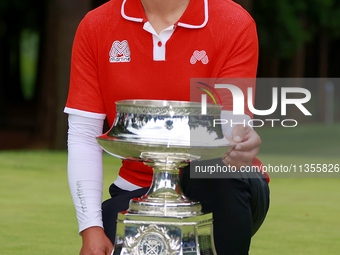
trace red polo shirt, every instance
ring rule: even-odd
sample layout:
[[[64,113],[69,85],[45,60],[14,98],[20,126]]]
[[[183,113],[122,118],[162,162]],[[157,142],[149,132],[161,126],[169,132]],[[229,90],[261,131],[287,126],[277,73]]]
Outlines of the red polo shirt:
[[[178,22],[171,29],[169,40],[160,40],[147,29],[148,22],[140,1],[134,0],[112,0],[88,13],[79,25],[75,38],[73,47],[70,86],[65,112],[95,118],[107,118],[111,126],[115,117],[115,101],[127,99],[145,99],[190,101],[190,78],[218,78],[222,77],[245,78],[251,78],[256,77],[258,57],[258,46],[255,22],[245,10],[231,0],[191,0],[186,10]],[[143,187],[149,186],[152,179],[152,170],[145,165],[125,160],[119,174],[122,178],[136,185]],[[232,110],[232,100],[228,100],[223,109]],[[245,113],[252,116],[249,109],[245,106]],[[246,87],[241,87],[246,96]]]

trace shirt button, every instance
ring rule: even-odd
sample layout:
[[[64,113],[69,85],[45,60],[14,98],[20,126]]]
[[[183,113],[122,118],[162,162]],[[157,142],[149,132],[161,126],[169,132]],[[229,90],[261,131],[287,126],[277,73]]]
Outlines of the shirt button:
[[[162,46],[162,42],[160,40],[158,43],[159,48],[160,47]]]

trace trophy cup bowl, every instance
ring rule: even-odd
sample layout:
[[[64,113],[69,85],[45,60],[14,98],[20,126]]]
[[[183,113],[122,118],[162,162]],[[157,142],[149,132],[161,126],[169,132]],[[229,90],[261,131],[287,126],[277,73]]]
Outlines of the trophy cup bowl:
[[[117,233],[114,254],[149,254],[146,250],[152,246],[157,252],[151,254],[211,254],[215,254],[212,233],[212,214],[202,214],[200,201],[192,201],[183,196],[179,183],[179,170],[191,162],[198,160],[205,160],[222,157],[233,145],[224,137],[221,126],[215,123],[214,119],[220,119],[221,106],[208,104],[206,108],[206,114],[202,114],[202,107],[200,103],[181,101],[142,100],[126,100],[116,102],[116,118],[110,130],[102,136],[97,137],[98,144],[109,154],[122,159],[143,162],[154,169],[152,184],[147,194],[142,197],[130,200],[129,209],[119,214],[117,222]],[[196,240],[189,242],[195,244],[190,247],[185,245],[190,235]],[[188,226],[193,226],[189,231]]]

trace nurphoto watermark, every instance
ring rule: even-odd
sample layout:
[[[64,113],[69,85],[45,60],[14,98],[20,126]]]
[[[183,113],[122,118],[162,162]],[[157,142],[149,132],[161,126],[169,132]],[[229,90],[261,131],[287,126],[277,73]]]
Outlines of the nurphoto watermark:
[[[269,109],[261,110],[255,108],[254,103],[254,87],[243,87],[243,89],[235,85],[229,84],[214,84],[212,88],[215,92],[218,89],[225,89],[231,92],[232,109],[230,109],[235,116],[245,114],[245,102],[247,102],[246,106],[247,106],[250,113],[260,116],[269,116],[277,111],[279,98],[278,91],[279,87],[272,87],[271,100],[272,104]],[[311,100],[311,93],[307,88],[289,87],[280,87],[281,95],[280,99],[281,116],[287,116],[287,105],[293,105],[306,116],[312,116],[312,113],[303,105]],[[253,127],[263,127],[266,121],[272,128],[278,123],[283,127],[296,127],[299,122],[295,119],[275,119],[269,118],[267,119],[256,119],[244,120],[240,122],[234,121],[231,119],[214,119],[213,125],[229,125],[232,127],[236,125],[241,125]],[[207,94],[201,94],[201,111],[202,115],[206,115],[207,111]],[[303,98],[289,98],[287,94],[293,94],[301,96]],[[245,98],[244,91],[247,90],[247,95]],[[222,92],[222,94],[226,92]]]
[[[260,78],[256,79],[246,78],[196,78],[191,80],[191,101],[200,103],[201,109],[201,116],[196,120],[197,126],[193,125],[191,136],[191,141],[193,145],[202,143],[203,139],[200,134],[203,132],[216,135],[215,141],[225,138],[232,138],[232,131],[235,126],[240,125],[255,129],[260,135],[262,142],[260,149],[259,159],[256,163],[237,169],[232,165],[226,165],[219,159],[209,162],[195,162],[190,169],[192,178],[232,178],[237,177],[246,178],[260,174],[267,173],[270,177],[295,178],[340,178],[340,173],[338,157],[333,156],[339,151],[340,141],[336,142],[340,137],[334,133],[334,128],[340,120],[340,79],[336,78]],[[210,110],[216,106],[220,107],[222,113],[213,115]],[[220,132],[215,131],[220,128]],[[270,138],[270,143],[266,139]]]

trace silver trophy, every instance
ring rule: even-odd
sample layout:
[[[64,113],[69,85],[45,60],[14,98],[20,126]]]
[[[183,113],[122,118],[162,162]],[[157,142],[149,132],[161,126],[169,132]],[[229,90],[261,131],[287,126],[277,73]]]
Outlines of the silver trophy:
[[[153,180],[150,189],[143,197],[131,199],[128,211],[118,213],[116,237],[113,254],[128,255],[132,254],[145,255],[171,255],[184,254],[188,255],[205,254],[216,254],[213,238],[213,220],[212,213],[202,214],[200,201],[191,201],[183,195],[179,183],[179,171],[190,162],[198,160],[205,160],[222,157],[232,146],[224,136],[220,125],[214,125],[214,119],[220,119],[221,106],[206,104],[206,114],[202,114],[202,108],[201,103],[178,101],[138,100],[126,100],[116,102],[117,115],[114,124],[107,133],[97,138],[98,143],[107,153],[123,159],[143,162],[153,168]]]

